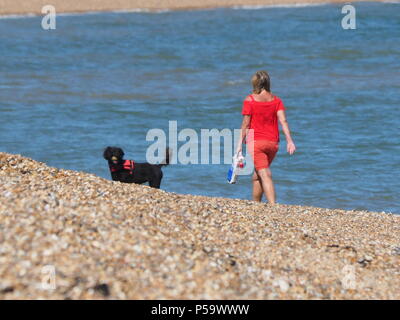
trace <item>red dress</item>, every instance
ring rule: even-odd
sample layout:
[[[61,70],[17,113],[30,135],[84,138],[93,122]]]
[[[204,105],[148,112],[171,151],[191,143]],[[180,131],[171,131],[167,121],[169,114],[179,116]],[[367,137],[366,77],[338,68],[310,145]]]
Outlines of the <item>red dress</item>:
[[[284,104],[280,98],[275,96],[273,100],[268,102],[256,101],[251,94],[250,97],[251,101],[245,100],[243,103],[242,115],[247,115],[251,116],[250,127],[251,132],[247,139],[248,149],[252,156],[254,161],[255,170],[260,170],[264,168],[268,168],[272,162],[279,148],[279,133],[277,112],[280,110],[285,110]]]

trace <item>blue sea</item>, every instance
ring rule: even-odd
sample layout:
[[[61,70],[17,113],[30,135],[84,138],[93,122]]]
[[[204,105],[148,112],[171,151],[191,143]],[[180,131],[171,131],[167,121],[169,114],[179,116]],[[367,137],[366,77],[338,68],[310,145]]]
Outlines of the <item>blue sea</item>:
[[[153,143],[145,140],[147,132],[154,128],[168,129],[169,120],[177,121],[178,129],[191,128],[200,134],[201,129],[234,129],[240,127],[242,101],[251,91],[250,77],[256,70],[268,69],[272,80],[272,91],[284,101],[288,119],[298,151],[292,156],[287,155],[285,140],[282,134],[280,148],[272,168],[279,203],[400,213],[400,136],[400,5],[396,3],[358,3],[352,3],[356,10],[356,30],[343,30],[341,4],[295,7],[235,8],[187,11],[66,14],[57,16],[56,30],[42,30],[40,17],[0,17],[0,151],[21,154],[57,167],[88,172],[110,179],[107,163],[102,157],[104,146],[115,145],[124,148],[127,158],[144,162],[147,148]],[[227,164],[202,165],[190,164],[176,164],[165,168],[162,189],[170,192],[247,199],[251,199],[251,176],[241,176],[236,185],[226,183]]]

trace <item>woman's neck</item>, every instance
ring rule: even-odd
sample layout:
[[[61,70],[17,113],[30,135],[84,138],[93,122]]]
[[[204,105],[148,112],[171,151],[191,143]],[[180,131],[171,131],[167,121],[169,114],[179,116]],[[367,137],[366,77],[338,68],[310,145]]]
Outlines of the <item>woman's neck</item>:
[[[267,91],[265,89],[258,93],[259,94],[253,93],[253,95],[256,101],[263,101],[268,102],[273,100],[274,98],[273,94],[272,93]]]

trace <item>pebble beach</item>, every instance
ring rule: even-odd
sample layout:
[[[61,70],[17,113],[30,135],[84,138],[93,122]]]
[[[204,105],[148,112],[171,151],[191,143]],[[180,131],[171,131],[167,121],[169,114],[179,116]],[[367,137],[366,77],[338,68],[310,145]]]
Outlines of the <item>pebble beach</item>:
[[[279,204],[275,206],[250,201],[175,194],[139,185],[124,184],[107,180],[87,173],[57,169],[18,155],[0,153],[0,299],[400,299],[400,215],[362,211],[350,211]],[[54,286],[45,285],[50,281]]]

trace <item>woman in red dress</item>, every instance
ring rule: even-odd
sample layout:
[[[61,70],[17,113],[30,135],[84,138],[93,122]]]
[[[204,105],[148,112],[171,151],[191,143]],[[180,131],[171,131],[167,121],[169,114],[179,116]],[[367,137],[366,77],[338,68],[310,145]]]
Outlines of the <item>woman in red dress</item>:
[[[253,200],[257,201],[261,201],[263,192],[270,204],[275,204],[275,193],[270,166],[279,148],[279,136],[278,119],[287,140],[287,152],[291,155],[295,152],[296,148],[291,136],[288,123],[285,114],[285,108],[281,99],[270,92],[270,77],[266,71],[258,71],[252,76],[253,93],[246,97],[243,103],[243,107],[242,111],[243,119],[241,129],[241,137],[236,151],[241,152],[243,143],[247,135],[248,150],[253,158],[255,170],[252,178],[253,186]]]

